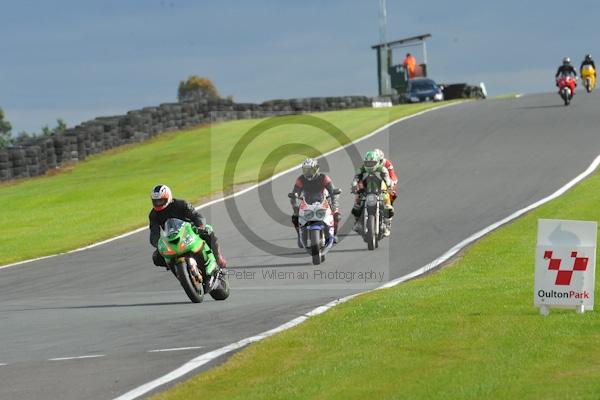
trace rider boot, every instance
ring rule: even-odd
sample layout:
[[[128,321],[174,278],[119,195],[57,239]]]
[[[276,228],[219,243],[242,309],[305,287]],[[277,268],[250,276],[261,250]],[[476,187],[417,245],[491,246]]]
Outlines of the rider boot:
[[[363,231],[361,215],[362,211],[360,196],[358,194],[355,199],[355,203],[351,211],[352,215],[355,217],[355,223],[353,227],[354,231],[360,234]]]
[[[298,248],[304,248],[300,237],[299,224],[299,219],[298,215],[292,215],[292,222],[297,234],[297,244]]]
[[[223,255],[221,250],[220,247],[216,241],[216,237],[215,236],[214,246],[216,246],[211,248],[215,257],[217,265],[221,268],[226,268],[227,266],[227,262]]]
[[[390,218],[384,218],[384,233],[383,231],[384,237],[389,237],[391,233],[391,223],[392,219]]]
[[[391,233],[391,222],[393,218],[394,214],[394,208],[392,204],[391,203],[391,196],[389,193],[384,199],[384,224],[385,228],[384,232],[384,236],[388,237]]]
[[[363,229],[362,219],[360,215],[361,214],[357,215],[353,213],[353,215],[355,219],[355,221],[354,225],[352,229],[356,232],[360,234],[362,233]]]
[[[333,213],[334,221],[334,235],[333,240],[334,238],[334,243],[337,244],[339,242],[337,234],[339,223],[341,220],[341,215],[339,211],[337,210]]]
[[[220,253],[219,251],[218,256],[215,257],[217,263],[220,268],[226,268],[227,266],[227,262],[225,258],[223,256],[221,252]]]
[[[211,227],[210,229],[199,230],[199,235],[204,241],[208,243],[215,257],[217,265],[221,268],[227,268],[227,262],[223,255],[219,245],[218,240]]]
[[[394,212],[394,210],[393,206],[389,205],[384,205],[384,219],[383,217],[384,225],[384,235],[385,237],[389,237],[391,233],[391,223],[393,218]]]
[[[397,198],[397,193],[396,191],[392,191],[391,193],[390,191],[390,195],[391,205],[393,206],[395,201]]]

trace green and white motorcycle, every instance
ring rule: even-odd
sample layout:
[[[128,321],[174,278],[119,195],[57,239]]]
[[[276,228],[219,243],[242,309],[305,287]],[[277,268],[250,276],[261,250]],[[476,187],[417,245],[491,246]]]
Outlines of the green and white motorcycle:
[[[203,301],[204,294],[208,293],[216,300],[224,300],[228,298],[230,293],[229,284],[225,272],[217,265],[215,257],[209,246],[195,231],[191,223],[175,218],[171,218],[166,221],[161,231],[157,249],[167,262],[168,269],[170,269],[179,281],[184,290],[192,302],[199,303]]]

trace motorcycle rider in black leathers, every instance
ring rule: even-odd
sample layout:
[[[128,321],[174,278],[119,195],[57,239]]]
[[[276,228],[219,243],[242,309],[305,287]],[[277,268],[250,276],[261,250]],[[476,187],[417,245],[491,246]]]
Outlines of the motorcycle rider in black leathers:
[[[569,57],[565,57],[563,60],[563,65],[559,66],[555,76],[556,79],[559,75],[572,75],[577,78],[577,74],[575,68],[571,65],[571,61]]]
[[[328,195],[328,199],[334,219],[334,242],[337,243],[337,232],[338,226],[341,216],[338,206],[337,196],[334,192],[334,186],[332,181],[329,176],[319,172],[319,168],[318,161],[314,159],[308,158],[302,164],[302,174],[296,180],[292,193],[299,196],[302,192],[309,193],[323,193],[326,188]],[[292,206],[293,210],[292,221],[297,233],[299,232],[299,219],[298,214],[299,210],[296,202],[292,198]],[[298,238],[298,247],[302,248],[299,236]]]
[[[214,233],[212,226],[207,224],[205,218],[189,203],[183,200],[173,198],[172,193],[169,187],[165,185],[159,184],[154,187],[151,193],[153,208],[149,214],[150,244],[156,248],[160,237],[160,230],[168,219],[175,218],[192,223],[196,232],[209,246],[215,256],[216,262],[221,268],[225,268],[227,264],[221,252],[217,237]],[[167,266],[166,261],[156,249],[152,256],[153,261],[156,266]]]
[[[595,77],[597,74],[595,64],[592,58],[591,54],[587,54],[582,62],[580,66],[580,74],[584,75],[583,74],[583,70],[584,66],[589,65],[593,67]]]

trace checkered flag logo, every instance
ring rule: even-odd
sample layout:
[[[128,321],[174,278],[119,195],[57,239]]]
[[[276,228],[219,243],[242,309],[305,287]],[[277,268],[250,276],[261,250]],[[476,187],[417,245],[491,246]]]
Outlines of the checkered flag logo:
[[[575,251],[571,251],[571,257],[573,260],[573,264],[571,269],[561,269],[562,259],[558,258],[553,258],[553,251],[544,251],[544,259],[548,260],[548,270],[557,271],[557,277],[556,275],[555,285],[561,285],[566,286],[570,285],[573,274],[576,271],[586,271],[589,259],[588,257],[577,257],[578,253]]]

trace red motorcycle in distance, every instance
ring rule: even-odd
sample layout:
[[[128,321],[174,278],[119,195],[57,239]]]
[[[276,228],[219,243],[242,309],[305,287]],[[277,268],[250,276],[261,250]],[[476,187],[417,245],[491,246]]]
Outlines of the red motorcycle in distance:
[[[559,89],[559,94],[564,102],[565,106],[569,105],[574,94],[575,93],[576,81],[575,77],[568,75],[561,75],[556,79],[556,83]]]

